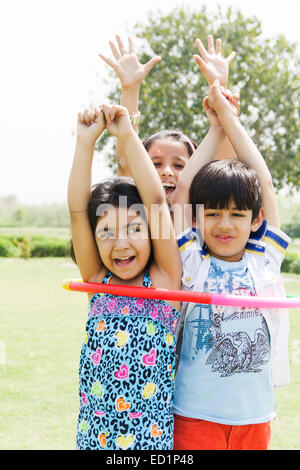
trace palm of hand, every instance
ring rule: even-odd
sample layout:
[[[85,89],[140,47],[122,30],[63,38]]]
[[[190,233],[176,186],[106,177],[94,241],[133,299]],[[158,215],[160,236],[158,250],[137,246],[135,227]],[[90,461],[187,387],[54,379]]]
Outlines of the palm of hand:
[[[116,71],[120,79],[123,86],[125,87],[129,87],[137,83],[141,83],[143,80],[145,75],[145,71],[143,66],[138,60],[136,54],[127,54],[120,57],[116,64]]]
[[[227,84],[228,78],[228,64],[227,60],[220,56],[216,54],[210,54],[210,55],[206,62],[205,73],[203,72],[208,83],[212,85],[217,78],[222,86],[224,86]]]

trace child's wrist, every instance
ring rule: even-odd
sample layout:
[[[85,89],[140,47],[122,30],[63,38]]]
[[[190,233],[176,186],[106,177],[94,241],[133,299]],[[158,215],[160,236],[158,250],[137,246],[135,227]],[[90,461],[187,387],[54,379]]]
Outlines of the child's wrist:
[[[212,133],[216,134],[221,136],[225,134],[224,130],[222,126],[223,125],[216,125],[210,124],[209,132]]]
[[[122,90],[121,88],[122,95],[126,94],[127,95],[138,95],[139,93],[140,88],[141,84],[140,82],[136,82],[136,83],[126,86],[122,84]]]
[[[97,139],[91,138],[92,137],[81,136],[77,136],[77,143],[76,141],[77,146],[79,146],[87,148],[94,148],[95,144]]]
[[[223,120],[239,121],[239,119],[237,115],[233,114],[234,113],[230,110],[226,109],[221,109],[218,113],[219,120],[221,121],[221,125]]]
[[[131,126],[131,128],[126,134],[120,135],[118,137],[123,143],[127,143],[128,142],[132,139],[136,139],[138,137],[137,134],[133,128]]]

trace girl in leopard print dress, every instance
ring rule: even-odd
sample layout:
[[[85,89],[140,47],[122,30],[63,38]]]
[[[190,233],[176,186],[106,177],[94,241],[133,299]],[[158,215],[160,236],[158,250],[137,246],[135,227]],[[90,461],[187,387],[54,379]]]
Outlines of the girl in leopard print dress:
[[[127,110],[120,106],[103,105],[98,109],[78,115],[77,141],[74,160],[69,182],[69,207],[71,219],[73,259],[77,262],[83,281],[173,289],[180,289],[181,264],[169,210],[162,185],[150,158],[132,127]],[[81,352],[79,370],[79,393],[80,405],[77,430],[77,449],[120,450],[171,450],[173,446],[173,416],[172,409],[175,357],[175,335],[180,305],[176,302],[101,294],[89,295],[89,308],[85,335]],[[130,178],[114,178],[98,184],[91,192],[91,168],[95,142],[106,126],[108,131],[122,140],[136,185]]]

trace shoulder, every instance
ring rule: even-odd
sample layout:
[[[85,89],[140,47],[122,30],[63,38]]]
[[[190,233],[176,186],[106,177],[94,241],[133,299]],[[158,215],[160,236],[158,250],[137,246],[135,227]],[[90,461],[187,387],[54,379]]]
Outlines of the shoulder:
[[[280,267],[286,252],[291,241],[290,237],[281,230],[270,225],[264,220],[263,224],[257,232],[251,232],[248,242],[245,248],[245,253],[247,253],[249,258],[252,258],[258,261],[259,259],[265,264],[271,264],[275,269]]]
[[[199,231],[198,231],[192,227],[190,227],[184,231],[177,236],[177,240],[182,262],[182,270],[183,268],[182,280],[183,288],[190,289],[192,288],[199,276],[205,264],[206,263],[202,263],[209,258],[209,255],[207,249],[203,247],[203,242]]]

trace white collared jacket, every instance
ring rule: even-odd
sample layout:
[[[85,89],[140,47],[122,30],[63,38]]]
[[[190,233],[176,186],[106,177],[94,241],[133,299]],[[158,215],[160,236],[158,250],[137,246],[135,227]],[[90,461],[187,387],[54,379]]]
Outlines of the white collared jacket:
[[[281,264],[289,244],[291,240],[284,232],[268,225],[266,219],[257,232],[251,233],[243,256],[254,282],[255,289],[257,296],[282,298],[286,296],[284,287],[280,272]],[[210,263],[210,256],[207,250],[203,245],[199,232],[192,228],[189,228],[177,236],[183,267],[182,286],[183,290],[202,292],[208,274]],[[289,313],[287,309],[277,309],[260,309],[268,325],[271,341],[271,357],[272,377],[275,388],[289,384],[289,366],[288,347],[289,325]],[[194,305],[193,303],[182,304],[182,322],[188,316]]]

